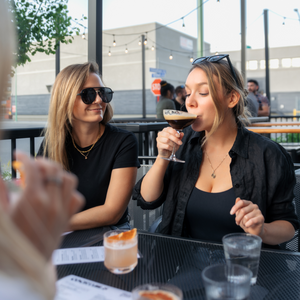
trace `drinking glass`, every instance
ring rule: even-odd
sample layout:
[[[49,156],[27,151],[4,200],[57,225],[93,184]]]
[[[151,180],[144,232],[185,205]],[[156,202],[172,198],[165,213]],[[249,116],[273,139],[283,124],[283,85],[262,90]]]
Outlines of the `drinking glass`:
[[[109,271],[115,274],[125,274],[130,272],[134,269],[137,264],[137,255],[138,243],[137,234],[132,238],[128,240],[112,240],[108,239],[108,237],[116,235],[126,231],[127,230],[114,230],[104,233],[104,247],[105,255],[104,264]]]
[[[147,284],[136,287],[132,292],[132,299],[134,300],[161,299],[178,300],[182,300],[183,296],[182,292],[179,288],[175,286],[170,284],[153,283],[151,284]]]
[[[207,300],[219,300],[223,299],[238,300],[245,300],[249,298],[250,292],[250,284],[252,273],[249,269],[240,265],[230,264],[232,265],[222,264],[217,264],[206,267],[202,272],[202,277],[205,289]]]
[[[224,252],[226,261],[228,265],[233,264],[238,264],[244,266],[248,268],[252,271],[253,275],[251,279],[251,284],[255,284],[257,279],[257,275],[259,266],[260,253],[262,241],[262,239],[258,236],[246,233],[233,233],[224,236],[222,240],[223,244]]]
[[[171,127],[175,129],[179,134],[182,130],[182,129],[190,125],[196,120],[197,116],[197,115],[177,110],[163,110],[163,114],[166,121],[168,122]],[[163,159],[170,161],[176,162],[185,163],[185,161],[177,159],[175,155],[175,143],[174,143],[172,152],[169,158],[160,157]]]

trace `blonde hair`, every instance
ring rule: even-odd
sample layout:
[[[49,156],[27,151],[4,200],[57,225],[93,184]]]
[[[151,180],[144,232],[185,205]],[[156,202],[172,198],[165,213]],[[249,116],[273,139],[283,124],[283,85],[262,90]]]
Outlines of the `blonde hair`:
[[[48,119],[48,125],[45,131],[44,150],[44,156],[47,156],[51,159],[61,164],[65,170],[69,170],[68,160],[65,145],[67,136],[71,134],[72,129],[73,109],[76,97],[79,91],[81,91],[86,81],[91,73],[99,75],[98,66],[96,63],[86,63],[82,64],[73,64],[63,69],[58,75],[53,86],[51,95]],[[113,115],[113,111],[112,106],[108,102],[103,119],[101,122],[104,125],[110,121]]]
[[[244,88],[244,82],[243,78],[238,70],[234,66],[233,68],[235,72],[237,81],[235,79],[229,65],[225,60],[221,60],[217,62],[204,61],[198,64],[194,64],[189,73],[194,69],[199,68],[204,71],[207,77],[208,81],[209,90],[214,103],[216,113],[212,128],[208,134],[204,138],[202,142],[202,146],[206,142],[209,137],[217,130],[224,120],[226,113],[223,108],[221,104],[223,99],[220,99],[218,92],[218,88],[216,85],[215,77],[222,88],[223,97],[228,96],[231,92],[235,91],[240,97],[238,103],[230,110],[235,118],[237,124],[243,126],[247,125],[249,121],[248,117],[251,115],[248,109],[245,105],[246,102],[247,92]]]

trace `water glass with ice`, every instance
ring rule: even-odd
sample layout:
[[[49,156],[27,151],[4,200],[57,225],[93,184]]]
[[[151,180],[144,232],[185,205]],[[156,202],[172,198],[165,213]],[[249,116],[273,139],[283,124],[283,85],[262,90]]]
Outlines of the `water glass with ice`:
[[[246,233],[233,233],[224,236],[222,240],[223,244],[224,252],[226,261],[228,265],[234,264],[238,264],[244,266],[248,268],[252,271],[253,275],[251,280],[251,284],[255,284],[257,280],[257,276],[258,272],[260,255],[262,240],[259,236],[254,235]]]
[[[245,300],[249,299],[252,273],[249,269],[240,265],[232,264],[229,265],[225,264],[216,264],[206,267],[202,272],[202,277],[205,288],[206,298],[208,300],[219,300],[223,299],[238,300]]]

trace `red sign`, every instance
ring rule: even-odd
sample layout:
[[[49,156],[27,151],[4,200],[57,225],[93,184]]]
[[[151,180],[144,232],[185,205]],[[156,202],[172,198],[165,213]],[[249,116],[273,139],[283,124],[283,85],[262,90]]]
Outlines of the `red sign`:
[[[160,96],[160,90],[161,86],[160,85],[161,79],[156,79],[152,82],[151,87],[151,89],[152,93],[156,96]]]

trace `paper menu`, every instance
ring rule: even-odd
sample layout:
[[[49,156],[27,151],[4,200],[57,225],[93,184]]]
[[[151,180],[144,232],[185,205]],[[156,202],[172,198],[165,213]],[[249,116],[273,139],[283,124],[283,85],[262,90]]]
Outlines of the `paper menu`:
[[[99,262],[104,261],[104,247],[102,246],[97,246],[93,247],[86,247],[72,248],[58,249],[53,252],[52,259],[53,264],[56,265],[72,264],[85,263]]]
[[[93,281],[74,275],[70,275],[57,281],[56,284],[57,291],[54,300],[116,300],[127,300],[131,299],[131,293],[120,289],[115,288]]]

